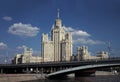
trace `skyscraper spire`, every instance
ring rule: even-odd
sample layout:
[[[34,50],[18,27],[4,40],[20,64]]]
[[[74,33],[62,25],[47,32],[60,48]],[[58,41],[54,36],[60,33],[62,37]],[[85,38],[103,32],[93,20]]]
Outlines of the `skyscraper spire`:
[[[59,20],[59,9],[57,9],[57,17]]]
[[[61,28],[62,26],[62,22],[60,18],[59,11],[59,9],[57,9],[57,17],[55,22],[55,26],[58,28]]]

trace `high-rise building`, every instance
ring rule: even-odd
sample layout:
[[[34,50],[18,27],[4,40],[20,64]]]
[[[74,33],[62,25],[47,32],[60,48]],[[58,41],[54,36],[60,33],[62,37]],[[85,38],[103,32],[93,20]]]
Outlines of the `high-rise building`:
[[[53,26],[52,27],[51,33],[51,37],[50,41],[49,38],[48,34],[44,34],[43,32],[42,37],[42,54],[43,60],[44,62],[53,61],[69,61],[72,55],[72,34],[70,33],[65,32],[64,28],[62,26],[62,21],[59,16],[59,11],[58,9],[57,17]]]

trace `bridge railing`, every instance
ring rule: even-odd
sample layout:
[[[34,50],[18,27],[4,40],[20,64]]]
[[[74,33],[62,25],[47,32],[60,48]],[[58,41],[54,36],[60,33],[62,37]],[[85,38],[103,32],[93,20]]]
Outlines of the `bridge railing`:
[[[21,63],[24,64],[43,64],[56,63],[63,63],[76,62],[82,62],[80,63],[84,62],[88,62],[86,61],[90,62],[94,61],[94,62],[107,61],[111,61],[120,60],[120,57],[113,57],[109,58],[105,59],[106,58],[102,59],[92,59],[80,60],[81,61],[76,60],[66,61],[55,61],[43,62],[39,62],[33,63],[35,62],[31,63]],[[0,65],[4,65],[2,64],[0,64]]]

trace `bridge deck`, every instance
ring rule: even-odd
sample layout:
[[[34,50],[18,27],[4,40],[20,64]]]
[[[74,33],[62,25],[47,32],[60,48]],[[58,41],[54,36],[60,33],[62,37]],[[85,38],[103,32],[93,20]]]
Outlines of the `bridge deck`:
[[[38,71],[39,73],[43,73],[41,72],[45,73],[49,73],[61,70],[62,69],[70,68],[73,67],[71,68],[75,67],[84,66],[91,65],[106,64],[118,64],[120,63],[120,59],[111,59],[109,60],[96,60],[82,61],[72,61],[58,62],[47,62],[33,63],[19,64],[0,64],[0,73],[26,73],[31,71],[31,69],[35,71],[33,72]]]
[[[52,73],[51,73],[45,76],[48,77],[46,78],[57,76],[64,74],[74,73],[74,72],[82,70],[94,69],[95,68],[107,67],[116,66],[120,66],[120,63],[116,64],[103,64],[95,65],[97,64],[93,65],[89,65],[76,67],[71,68],[62,70]]]

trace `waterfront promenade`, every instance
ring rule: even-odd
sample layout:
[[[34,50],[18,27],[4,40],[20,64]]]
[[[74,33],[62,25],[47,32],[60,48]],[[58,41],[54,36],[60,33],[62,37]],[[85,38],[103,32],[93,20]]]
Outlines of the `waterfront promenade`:
[[[27,81],[38,80],[42,80],[46,79],[45,76],[45,74],[0,74],[0,82],[16,82]],[[101,76],[102,74],[102,76],[115,75],[111,72],[101,71],[96,71],[95,76]],[[69,76],[68,74],[68,76],[73,78],[74,76],[74,74],[73,74]]]
[[[34,80],[45,79],[44,75],[45,76],[44,74],[0,74],[0,82],[18,82],[25,81]]]

